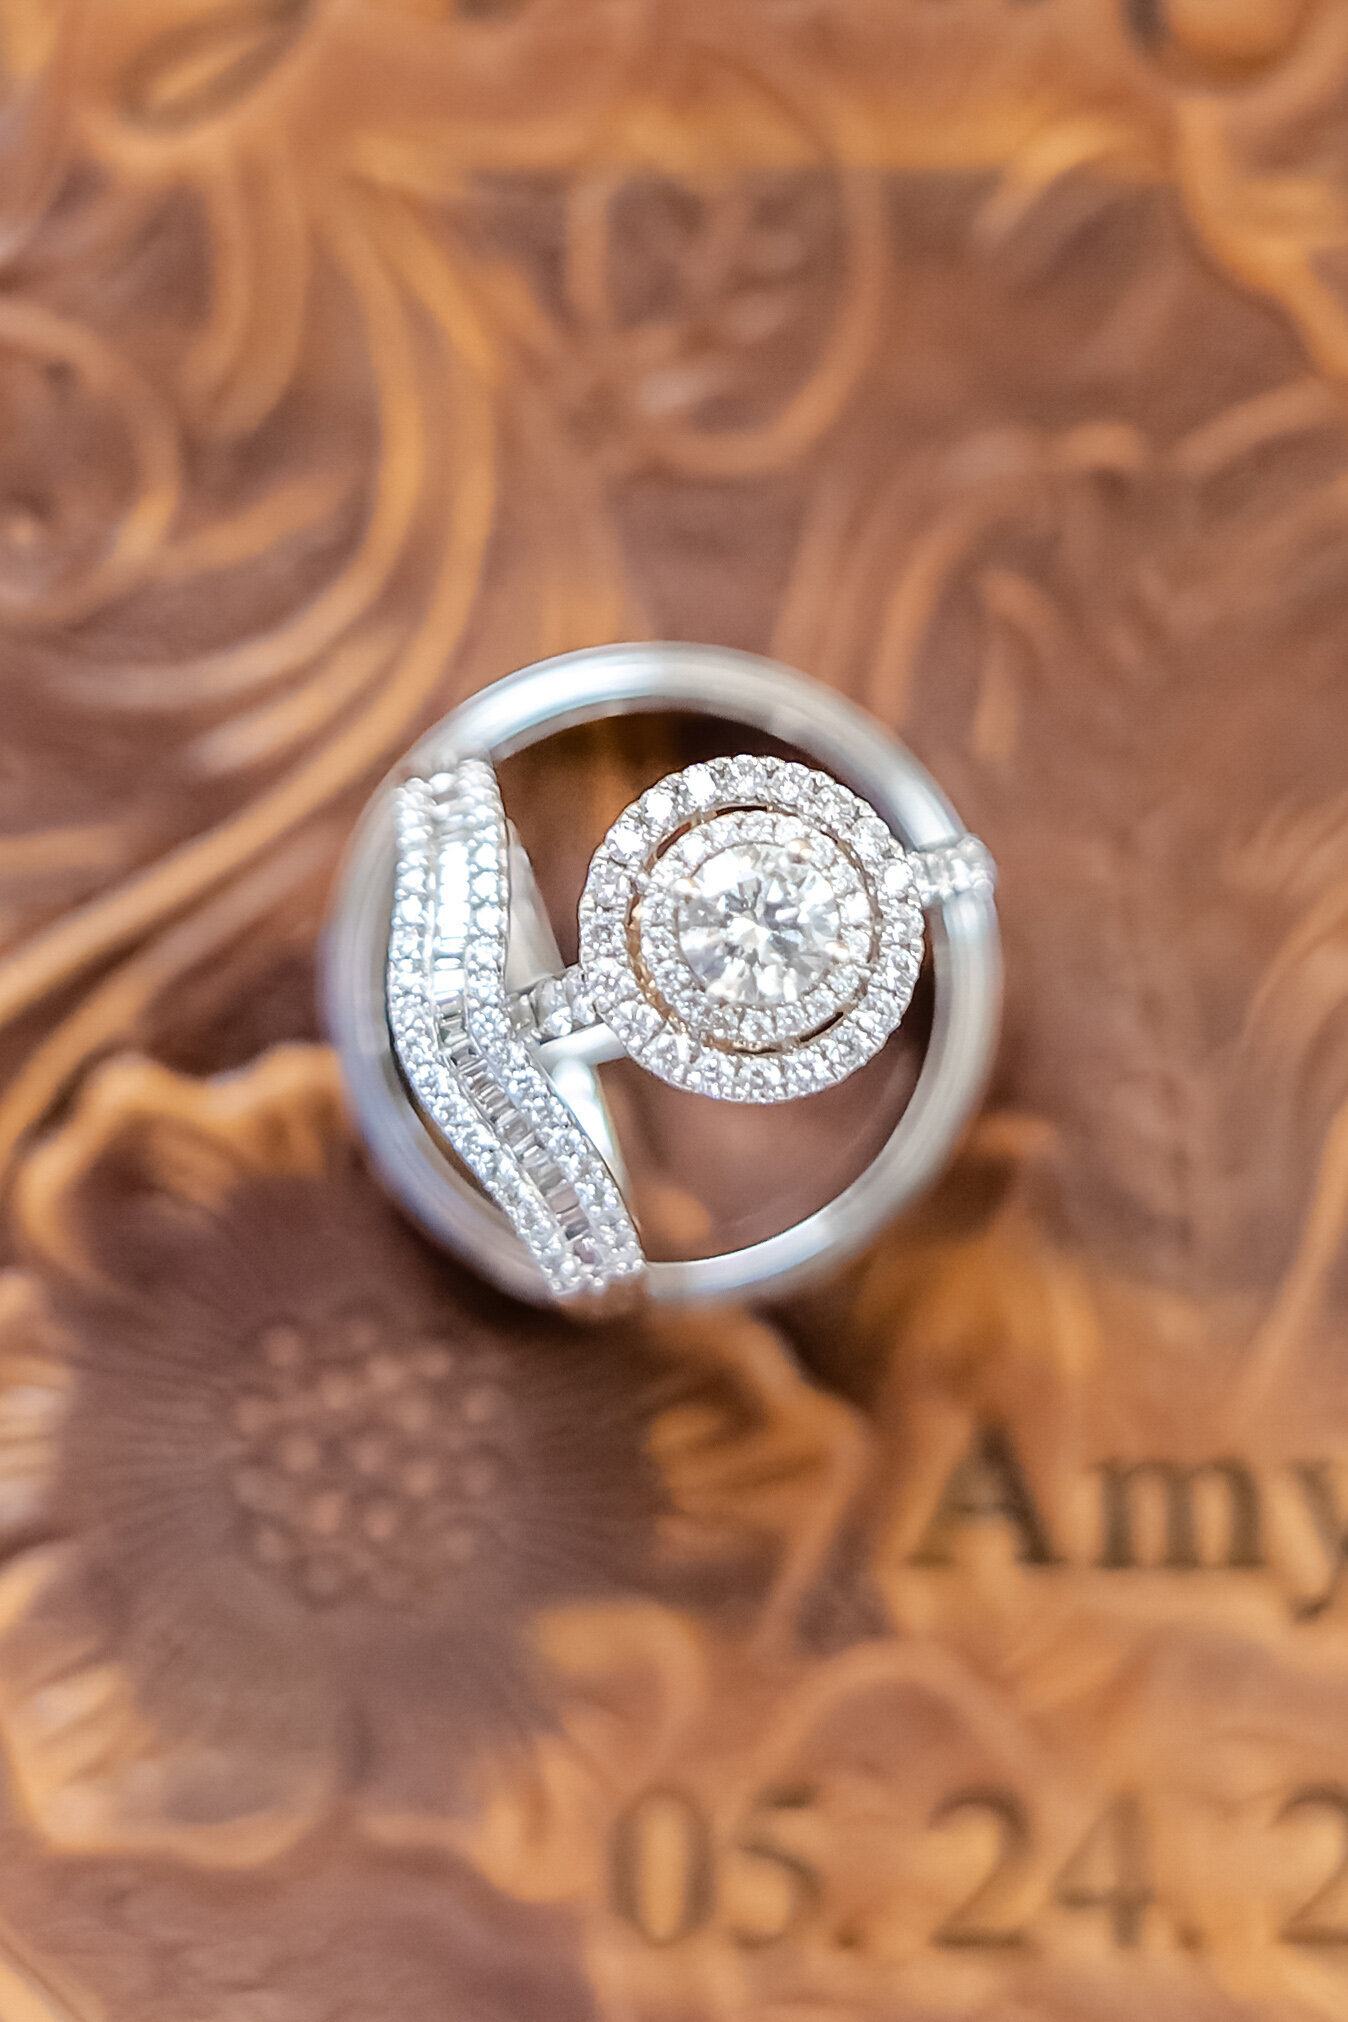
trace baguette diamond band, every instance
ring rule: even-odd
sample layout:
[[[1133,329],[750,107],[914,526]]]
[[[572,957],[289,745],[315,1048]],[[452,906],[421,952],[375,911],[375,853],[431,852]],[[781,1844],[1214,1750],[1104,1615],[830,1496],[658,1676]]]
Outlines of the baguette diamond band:
[[[556,1298],[607,1288],[640,1275],[645,1264],[637,1234],[609,1168],[511,1023],[505,986],[510,901],[507,830],[494,772],[484,761],[470,759],[428,781],[413,778],[398,789],[397,802],[398,863],[389,945],[387,994],[389,1023],[400,1064],[421,1110],[510,1218]]]

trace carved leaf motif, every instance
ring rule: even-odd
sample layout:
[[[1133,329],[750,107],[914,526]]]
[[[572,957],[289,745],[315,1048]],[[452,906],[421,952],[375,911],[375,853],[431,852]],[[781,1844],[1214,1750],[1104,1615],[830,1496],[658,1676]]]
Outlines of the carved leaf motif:
[[[124,70],[118,94],[125,118],[150,131],[178,132],[227,112],[271,71],[302,32],[310,0],[235,0],[235,4],[216,6],[161,30]]]

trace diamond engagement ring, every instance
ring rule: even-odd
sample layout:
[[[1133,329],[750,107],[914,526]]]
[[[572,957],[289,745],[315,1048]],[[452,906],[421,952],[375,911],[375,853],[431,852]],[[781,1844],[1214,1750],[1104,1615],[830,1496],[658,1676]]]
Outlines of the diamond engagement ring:
[[[993,864],[915,759],[860,710],[801,676],[746,654],[708,647],[640,644],[592,649],[529,667],[470,698],[427,735],[377,793],[354,841],[325,948],[324,1001],[356,1113],[383,1181],[426,1230],[514,1295],[599,1312],[643,1295],[675,1302],[773,1291],[839,1264],[938,1171],[982,1091],[995,1039],[1000,989]],[[841,1084],[882,1050],[907,1011],[930,943],[935,987],[932,1033],[912,1097],[869,1166],[831,1201],[785,1230],[736,1250],[685,1260],[648,1259],[629,1198],[622,1154],[597,1067],[623,1056],[690,1096],[743,1105],[789,1103]],[[578,962],[564,968],[528,859],[506,816],[494,763],[571,726],[640,711],[688,712],[770,738],[803,758],[737,753],[693,763],[657,781],[617,818],[595,850],[578,904]]]

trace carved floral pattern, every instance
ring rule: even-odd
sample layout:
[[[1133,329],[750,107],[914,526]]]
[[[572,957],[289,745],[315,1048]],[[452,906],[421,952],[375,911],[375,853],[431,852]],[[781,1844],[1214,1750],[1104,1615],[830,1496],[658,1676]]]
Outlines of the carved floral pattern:
[[[590,1337],[493,1306],[407,1234],[358,1166],[326,1053],[282,1048],[235,1080],[199,1085],[144,1063],[111,1064],[90,1086],[70,1121],[27,1163],[15,1204],[21,1264],[4,1279],[0,1482],[8,1557],[0,1582],[0,1723],[17,1799],[37,1830],[65,1849],[163,1851],[227,1867],[269,1858],[306,1835],[349,1792],[379,1813],[450,1814],[470,1802],[485,1761],[514,1748],[548,1712],[548,1680],[529,1655],[534,1613],[566,1595],[645,1587],[748,1619],[762,1638],[790,1641],[865,1462],[865,1442],[844,1406],[814,1399],[768,1328],[744,1320],[714,1331],[607,1329]]]
[[[0,138],[0,625],[0,1163],[14,1187],[0,1300],[0,1730],[7,1758],[0,2013],[132,2022],[369,2022],[445,2014],[654,2022],[903,2015],[1215,2022],[1341,2014],[1340,1969],[1294,1922],[1332,1867],[1342,1759],[1342,1248],[1348,1193],[1343,990],[1348,844],[1341,752],[1348,16],[1336,0],[736,0],[257,0],[44,6],[6,0]],[[484,1300],[397,1224],[358,1167],[326,1060],[313,1039],[312,955],[334,863],[365,788],[455,694],[537,654],[640,632],[725,638],[806,665],[903,728],[1001,858],[1012,993],[993,1112],[946,1187],[845,1283],[771,1325],[739,1316],[573,1337]],[[1100,1568],[1099,1463],[1148,1457],[1181,1469],[1226,1453],[1254,1473],[1263,1525],[1260,1567]],[[646,1793],[670,1786],[709,1824],[720,1892],[685,1944],[647,1944],[613,1880],[614,1836]],[[932,1815],[971,1787],[1016,1793],[1034,1810],[1026,1902],[1058,1920],[1045,1951],[928,1942],[995,1849],[996,1812]],[[1107,1912],[1045,1908],[1075,1844],[1122,1791],[1145,1810],[1157,1864],[1145,1945],[1109,1949]],[[1011,1442],[1060,1564],[1018,1562],[1015,1523],[961,1521],[915,1566],[949,1472],[988,1424]],[[735,1204],[772,1143],[683,1136],[649,1215],[678,1244]],[[631,795],[627,752],[587,750],[596,828]],[[801,1138],[820,1183],[864,1119],[838,1111]],[[1194,1518],[1201,1553],[1222,1561],[1230,1475]],[[540,817],[574,869],[578,797]],[[678,1896],[677,1831],[647,1879]],[[1129,1550],[1163,1552],[1156,1499]],[[162,1063],[96,1063],[131,1042]]]

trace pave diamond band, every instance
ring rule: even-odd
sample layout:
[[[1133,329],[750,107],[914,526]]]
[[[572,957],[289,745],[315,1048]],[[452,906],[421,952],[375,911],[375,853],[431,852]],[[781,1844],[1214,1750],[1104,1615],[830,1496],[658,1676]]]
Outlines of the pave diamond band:
[[[429,780],[411,779],[399,789],[396,809],[398,858],[387,967],[388,1018],[397,1058],[419,1108],[506,1212],[557,1299],[604,1294],[621,1281],[639,1278],[645,1264],[639,1240],[617,1185],[595,1145],[559,1096],[510,1020],[505,982],[510,910],[508,835],[495,777],[489,764],[470,758]]]

